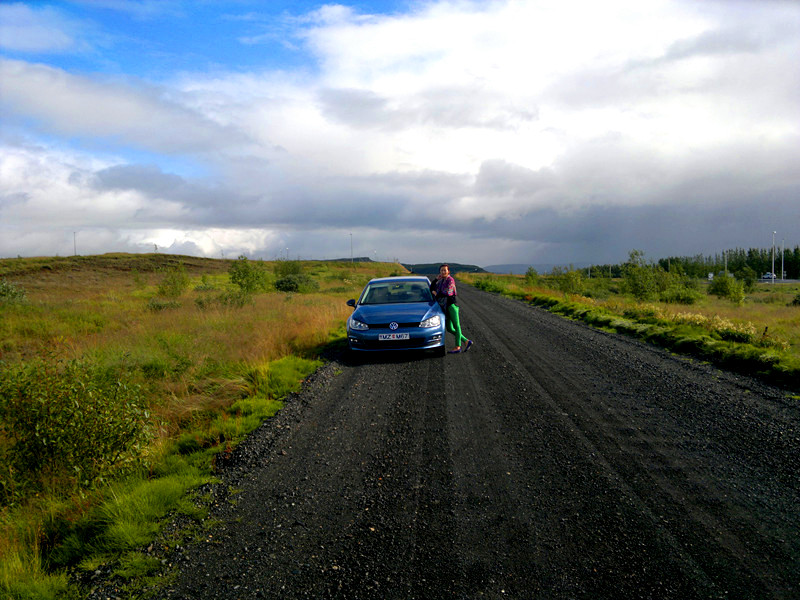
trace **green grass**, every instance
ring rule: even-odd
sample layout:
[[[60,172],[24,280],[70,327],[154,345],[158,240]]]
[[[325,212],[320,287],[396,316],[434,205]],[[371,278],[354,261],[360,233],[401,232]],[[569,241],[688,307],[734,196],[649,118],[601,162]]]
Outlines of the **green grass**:
[[[145,580],[157,565],[140,550],[159,534],[165,516],[181,512],[203,528],[203,503],[193,500],[193,490],[214,479],[215,463],[282,406],[286,395],[298,390],[304,378],[320,366],[319,353],[326,344],[339,342],[344,334],[343,324],[350,311],[344,301],[357,295],[368,279],[403,271],[395,264],[301,262],[293,265],[274,265],[303,273],[316,282],[311,293],[281,293],[268,286],[247,294],[247,302],[236,304],[224,300],[239,289],[228,276],[232,262],[165,255],[110,255],[97,257],[40,258],[0,260],[0,276],[8,281],[6,296],[14,301],[0,302],[0,365],[5,373],[22,373],[38,364],[49,377],[17,379],[18,400],[24,407],[31,383],[42,379],[37,394],[43,398],[58,390],[67,408],[73,400],[82,406],[82,394],[116,382],[136,392],[135,400],[150,416],[152,442],[137,449],[136,461],[114,464],[85,485],[65,471],[59,479],[48,474],[47,485],[37,485],[35,472],[0,471],[0,488],[13,493],[0,508],[0,594],[14,598],[80,598],[86,594],[66,576],[67,570],[92,571],[102,564],[111,564],[117,577]],[[19,449],[0,410],[0,462],[6,469],[8,453]],[[49,364],[79,364],[84,388],[73,388]],[[270,274],[263,281],[274,281],[273,264],[256,262],[249,267]],[[55,439],[62,439],[56,422],[52,424]],[[79,439],[72,437],[74,447],[80,452]]]
[[[583,282],[585,295],[565,294],[547,287],[548,277],[540,277],[535,286],[518,276],[465,274],[459,276],[462,280],[484,290],[517,298],[570,318],[583,321],[595,327],[635,337],[678,353],[690,355],[709,361],[728,369],[762,378],[766,381],[793,389],[800,389],[800,307],[791,304],[800,286],[791,285],[765,287],[763,283],[741,303],[706,295],[690,306],[661,302],[640,302],[620,293],[614,283],[607,279]],[[603,292],[592,298],[592,289],[598,289]]]

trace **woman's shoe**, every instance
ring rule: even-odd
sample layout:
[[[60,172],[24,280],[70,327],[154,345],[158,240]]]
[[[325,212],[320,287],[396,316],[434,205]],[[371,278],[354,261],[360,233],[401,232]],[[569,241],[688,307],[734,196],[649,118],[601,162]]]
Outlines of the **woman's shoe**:
[[[468,340],[465,349],[464,347],[464,352],[468,351],[473,344],[473,342],[472,340]]]
[[[461,353],[462,351],[463,350],[459,347],[449,351],[448,353],[452,354]]]

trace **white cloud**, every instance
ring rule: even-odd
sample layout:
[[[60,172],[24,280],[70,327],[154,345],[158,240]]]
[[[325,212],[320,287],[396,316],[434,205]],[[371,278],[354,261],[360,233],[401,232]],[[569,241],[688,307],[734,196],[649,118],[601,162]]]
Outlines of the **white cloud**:
[[[165,153],[209,153],[228,148],[233,144],[243,145],[248,141],[245,131],[227,129],[181,104],[177,99],[170,98],[168,91],[162,88],[134,82],[124,83],[73,75],[51,67],[14,60],[0,59],[0,79],[4,83],[0,97],[0,102],[5,109],[9,119],[15,114],[40,122],[42,128],[61,135],[97,138]]]
[[[0,4],[0,49],[23,52],[60,53],[85,48],[78,36],[82,27],[76,22],[65,18],[53,8],[45,7],[35,10],[22,3]]]
[[[4,223],[72,227],[110,227],[128,244],[188,248],[214,256],[232,250],[271,255],[288,246],[305,256],[328,256],[353,229],[378,254],[443,252],[451,242],[476,263],[507,262],[513,253],[600,252],[599,245],[616,248],[628,209],[645,243],[658,237],[658,222],[684,219],[691,230],[692,210],[701,203],[711,219],[725,203],[740,207],[769,198],[780,215],[800,182],[795,166],[800,160],[800,72],[795,65],[800,49],[800,9],[784,2],[541,2],[431,2],[414,5],[408,14],[363,15],[346,6],[326,6],[294,22],[296,35],[318,62],[299,71],[184,72],[160,83],[75,74],[51,66],[4,59],[0,65],[3,118],[30,139],[47,135],[47,144],[22,146],[7,139],[0,164],[0,215]],[[177,176],[159,155],[203,162],[217,177],[212,181]],[[150,153],[152,165],[128,157],[141,149]],[[719,240],[713,246],[740,245],[741,239]],[[609,232],[591,231],[593,219]],[[106,148],[95,157],[86,148]],[[28,12],[42,23],[48,15]]]

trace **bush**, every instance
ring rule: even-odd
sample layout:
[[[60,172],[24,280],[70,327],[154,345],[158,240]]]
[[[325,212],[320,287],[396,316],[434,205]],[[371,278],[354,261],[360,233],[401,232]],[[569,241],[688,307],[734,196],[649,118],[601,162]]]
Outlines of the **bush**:
[[[702,294],[697,290],[681,285],[672,287],[660,294],[659,299],[663,302],[675,304],[692,305],[699,301],[702,297]]]
[[[80,488],[90,487],[113,470],[136,463],[151,435],[148,413],[138,387],[127,384],[113,374],[82,361],[52,362],[37,360],[5,370],[0,378],[0,437],[5,447],[4,464],[8,470],[4,475],[4,487],[0,491],[4,504],[57,483]]]
[[[158,287],[157,295],[170,298],[179,297],[187,290],[190,284],[189,278],[182,264],[164,271],[164,276]]]
[[[583,277],[580,271],[572,269],[568,270],[557,267],[552,270],[551,279],[556,289],[566,294],[582,294],[584,287]]]
[[[292,275],[298,275],[302,273],[302,266],[299,261],[279,260],[275,262],[273,269],[275,276],[279,279]],[[345,274],[343,271],[343,277]]]
[[[632,296],[638,300],[652,300],[657,294],[658,289],[657,285],[655,269],[648,266],[644,263],[644,254],[640,251],[634,250],[630,252],[629,262],[624,265],[623,270],[623,279],[622,286],[623,292]]]
[[[242,255],[230,266],[229,273],[231,283],[237,285],[243,294],[252,294],[260,290],[266,289],[268,282],[268,276],[262,265],[251,262],[244,256]]]
[[[539,275],[534,267],[531,266],[526,270],[525,277],[526,284],[531,285],[537,285],[539,281]]]
[[[800,293],[798,293],[791,302],[790,305],[793,306],[800,306]]]
[[[278,291],[287,292],[294,292],[307,293],[315,291],[319,289],[319,283],[307,275],[302,273],[294,275],[288,275],[280,278],[275,281],[275,287]]]
[[[11,304],[24,303],[26,300],[26,292],[21,288],[10,283],[5,280],[0,280],[0,303]]]
[[[745,297],[744,286],[743,282],[737,280],[731,276],[718,276],[712,281],[709,289],[709,293],[721,298],[726,298],[738,304],[744,302]]]
[[[757,273],[749,266],[745,266],[740,270],[735,273],[736,279],[742,281],[745,293],[750,293],[755,290],[758,279]]]

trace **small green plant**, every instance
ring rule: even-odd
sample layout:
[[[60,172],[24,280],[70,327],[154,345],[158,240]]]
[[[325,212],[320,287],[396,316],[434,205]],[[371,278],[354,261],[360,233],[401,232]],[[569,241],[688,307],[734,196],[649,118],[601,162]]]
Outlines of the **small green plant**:
[[[4,279],[0,279],[0,304],[18,304],[26,302],[26,293],[24,289],[8,282]]]
[[[529,266],[525,274],[525,280],[528,285],[537,285],[539,281],[539,275],[537,271],[533,266]]]

